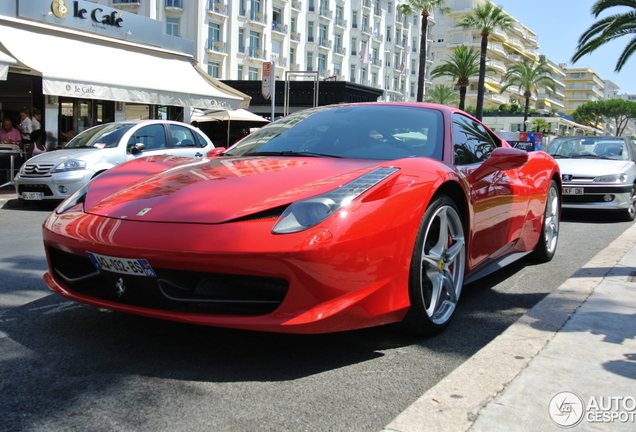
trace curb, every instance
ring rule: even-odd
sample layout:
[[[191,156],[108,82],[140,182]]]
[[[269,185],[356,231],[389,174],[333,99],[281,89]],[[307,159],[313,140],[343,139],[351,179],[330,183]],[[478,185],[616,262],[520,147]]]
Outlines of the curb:
[[[563,326],[574,312],[580,307],[620,260],[636,244],[636,225],[633,225],[618,238],[594,257],[558,288],[538,303],[516,322],[423,395],[384,428],[382,432],[421,432],[425,431],[444,432],[466,431],[470,429],[483,408],[508,386],[528,365],[533,358],[541,351]]]

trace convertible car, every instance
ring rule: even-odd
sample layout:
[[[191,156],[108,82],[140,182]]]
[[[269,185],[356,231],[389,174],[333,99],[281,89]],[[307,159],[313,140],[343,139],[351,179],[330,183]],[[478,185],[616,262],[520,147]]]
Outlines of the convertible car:
[[[43,232],[49,267],[44,280],[53,291],[73,300],[108,309],[188,323],[275,332],[324,333],[394,323],[415,334],[436,334],[446,327],[454,316],[463,285],[530,253],[538,262],[551,260],[557,247],[561,205],[561,179],[557,163],[546,153],[515,150],[472,116],[448,106],[420,103],[368,103],[320,107],[294,113],[256,131],[228,149],[212,149],[203,160],[164,155],[136,159],[101,174],[61,204],[44,223]]]

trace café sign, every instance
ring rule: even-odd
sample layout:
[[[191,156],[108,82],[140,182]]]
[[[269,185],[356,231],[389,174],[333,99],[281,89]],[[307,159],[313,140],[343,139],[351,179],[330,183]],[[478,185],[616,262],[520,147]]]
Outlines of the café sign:
[[[79,1],[73,1],[73,18],[86,19],[90,18],[94,23],[117,27],[123,27],[123,15],[121,12],[114,10],[109,13],[104,13],[104,9],[100,7],[96,7],[89,12],[89,10],[79,6]],[[51,4],[51,10],[54,15],[59,18],[65,18],[69,12],[69,8],[67,2],[64,0],[54,0]]]

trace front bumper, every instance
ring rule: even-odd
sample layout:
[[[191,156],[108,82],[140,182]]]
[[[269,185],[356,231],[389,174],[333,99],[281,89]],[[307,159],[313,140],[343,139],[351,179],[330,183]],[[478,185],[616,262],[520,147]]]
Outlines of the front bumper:
[[[19,198],[24,199],[24,192],[42,192],[42,200],[63,200],[79,189],[86,183],[91,180],[95,173],[93,170],[79,170],[75,171],[56,173],[44,176],[26,176],[22,174],[18,174],[13,181]]]
[[[562,188],[582,188],[584,192],[582,195],[571,195],[563,194],[563,198],[562,207],[569,209],[602,209],[613,210],[628,209],[631,204],[632,185],[598,185],[580,184],[564,183]]]

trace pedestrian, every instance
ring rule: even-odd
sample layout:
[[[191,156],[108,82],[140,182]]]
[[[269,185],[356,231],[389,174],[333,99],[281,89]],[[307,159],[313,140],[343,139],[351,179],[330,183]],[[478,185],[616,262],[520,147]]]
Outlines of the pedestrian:
[[[13,121],[8,117],[4,117],[2,124],[2,130],[0,130],[0,142],[7,144],[13,144],[20,145],[22,138],[21,134],[19,130],[13,127]]]
[[[35,131],[41,129],[41,116],[42,116],[41,112],[38,108],[34,108],[32,117],[31,122],[32,120],[33,131]],[[31,138],[32,142],[33,141],[35,139]]]
[[[21,123],[19,124],[19,128],[21,132],[22,136],[22,141],[24,150],[27,151],[29,150],[29,145],[31,141],[30,135],[33,130],[33,125],[29,113],[23,108],[20,112]]]
[[[31,134],[32,145],[30,147],[28,154],[29,159],[32,157],[45,152],[46,150],[46,135],[44,131],[40,128],[41,129],[34,130]]]

